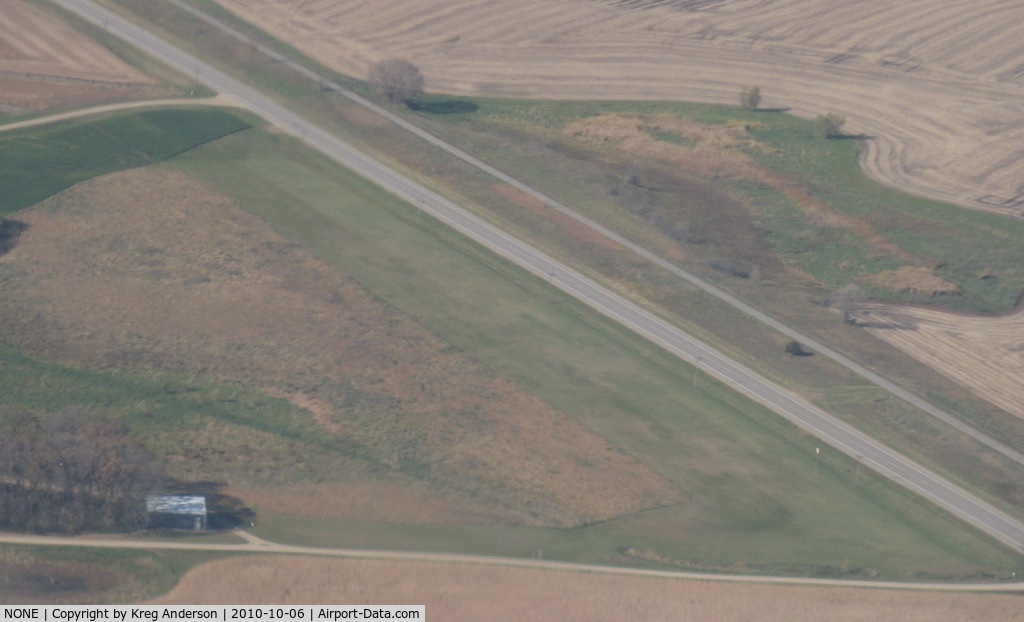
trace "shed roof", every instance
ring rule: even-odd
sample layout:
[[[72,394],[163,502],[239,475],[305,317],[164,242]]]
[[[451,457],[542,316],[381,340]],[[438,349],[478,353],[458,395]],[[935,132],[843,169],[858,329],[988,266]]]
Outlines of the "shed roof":
[[[159,513],[193,515],[200,515],[205,516],[207,511],[205,497],[201,496],[169,495],[148,495],[146,499],[147,513]]]

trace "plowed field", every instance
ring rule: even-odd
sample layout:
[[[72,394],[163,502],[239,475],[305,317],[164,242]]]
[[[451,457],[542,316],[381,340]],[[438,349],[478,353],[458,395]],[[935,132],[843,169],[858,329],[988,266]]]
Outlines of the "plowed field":
[[[928,309],[908,307],[902,308],[873,306],[862,309],[857,318],[866,324],[873,335],[899,348],[999,407],[1024,419],[1024,383],[1021,379],[1024,372],[1024,311],[1000,318],[969,317]]]
[[[974,207],[1013,213],[1024,209],[1024,110],[1019,103],[1024,92],[1024,39],[1021,35],[1021,3],[1016,0],[979,0],[968,4],[929,0],[912,0],[896,3],[793,0],[646,1],[642,0],[386,0],[370,3],[355,0],[218,0],[221,4],[329,66],[364,77],[373,63],[385,57],[407,57],[422,69],[431,90],[454,93],[529,97],[667,99],[736,103],[742,85],[761,85],[766,106],[785,107],[804,117],[832,111],[847,115],[847,131],[871,136],[861,158],[866,171],[883,182],[925,195]]]
[[[18,112],[117,99],[156,95],[157,81],[126,63],[102,46],[50,13],[18,0],[4,0],[0,22],[0,111]]]
[[[1018,595],[993,595],[742,584],[589,574],[563,571],[419,562],[260,557],[231,559],[205,564],[188,573],[171,593],[157,601],[161,604],[217,604],[227,602],[243,604],[393,604],[398,603],[425,604],[428,618],[442,620],[648,620],[746,620],[799,622],[824,619],[839,621],[892,620],[930,622],[969,620],[1020,620],[1024,612]]]

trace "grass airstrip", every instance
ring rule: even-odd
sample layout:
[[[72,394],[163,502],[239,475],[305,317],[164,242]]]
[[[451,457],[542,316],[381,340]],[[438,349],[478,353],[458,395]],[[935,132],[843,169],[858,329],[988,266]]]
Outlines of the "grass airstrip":
[[[240,131],[247,123],[229,115],[210,133],[211,117],[202,111],[176,111],[173,129],[193,138],[191,145],[165,146],[167,135],[136,130],[140,143],[113,142],[145,156],[111,160],[136,164],[180,154],[169,162],[231,198],[323,262],[354,279],[371,294],[490,369],[512,381],[606,440],[609,447],[642,463],[678,488],[683,500],[595,523],[560,528],[489,524],[467,526],[312,520],[296,511],[261,517],[259,531],[282,541],[407,548],[530,556],[538,549],[548,558],[665,567],[896,578],[1002,577],[1016,569],[1017,556],[826,448],[818,459],[815,449],[820,443],[648,343],[430,219],[418,220],[415,209],[286,137],[257,130]],[[177,435],[229,448],[238,437],[257,433],[264,453],[246,455],[256,484],[268,482],[263,457],[301,456],[309,468],[290,467],[285,485],[330,479],[330,461],[346,464],[346,445],[328,433],[316,434],[310,414],[244,387],[224,386],[198,372],[181,378],[127,365],[97,373],[71,365],[41,361],[4,349],[5,393],[33,410],[49,411],[65,402],[108,408],[128,422],[157,453],[169,453]],[[55,192],[69,185],[65,170],[107,171],[81,152],[82,162],[65,156],[54,173],[61,181],[39,177],[33,185]],[[222,477],[224,451],[196,454],[189,476]],[[379,454],[357,457],[379,464],[407,439],[383,437],[371,444]],[[392,468],[444,490],[444,478],[434,478],[417,463],[399,463]],[[145,128],[153,117],[139,113],[118,116],[120,127]],[[105,136],[112,128],[106,120],[97,127],[75,122],[83,136]],[[144,136],[154,136],[158,145],[146,152]],[[68,144],[54,139],[50,157]],[[402,417],[400,404],[382,415]],[[48,154],[38,150],[33,156],[45,162]]]
[[[571,530],[523,530],[501,527],[477,541],[491,551],[534,549],[529,533],[555,541],[547,548],[555,556],[561,540],[567,558],[622,562],[632,557],[679,566],[794,565],[857,567],[857,572],[890,574],[910,558],[890,553],[913,542],[950,553],[996,549],[951,536],[950,523],[923,504],[858,469],[854,463],[833,455],[816,465],[814,449],[818,443],[721,386],[695,377],[693,369],[497,258],[431,220],[417,225],[415,210],[286,138],[248,131],[193,151],[174,163],[229,196],[330,265],[350,275],[377,296],[410,315],[446,341],[507,376],[671,480],[685,492],[687,501],[594,525],[583,525]],[[410,543],[418,537],[416,527],[353,526],[319,532],[339,544],[361,532],[361,545]],[[438,529],[428,543],[461,547],[459,530]],[[309,538],[284,519],[272,522],[288,540]]]
[[[393,110],[619,233],[882,374],[991,435],[1013,444],[1024,441],[1024,423],[910,355],[840,322],[827,303],[835,289],[854,280],[876,300],[944,306],[958,312],[1001,313],[1011,309],[1024,283],[1019,260],[1021,223],[910,196],[866,179],[856,162],[858,140],[816,140],[811,123],[772,110],[745,112],[737,108],[677,103],[534,101],[437,96],[430,97],[414,112],[399,106]],[[273,93],[343,139],[388,162],[638,302],[650,306],[754,368],[932,468],[1010,508],[1024,508],[1024,472],[1020,467],[822,356],[792,357],[782,352],[788,338],[495,179],[239,41],[171,4],[124,0],[108,0],[148,22],[152,28],[244,80]],[[330,70],[208,0],[192,2],[247,36],[372,99],[368,85]]]

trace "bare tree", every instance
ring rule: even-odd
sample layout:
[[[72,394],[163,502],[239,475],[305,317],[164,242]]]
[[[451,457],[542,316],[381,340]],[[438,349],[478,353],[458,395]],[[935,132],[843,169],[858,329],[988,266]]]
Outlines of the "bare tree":
[[[369,79],[392,103],[402,103],[410,106],[415,104],[423,95],[424,79],[418,68],[410,62],[402,59],[387,59],[377,63],[370,71]]]
[[[76,532],[88,528],[133,528],[141,526],[145,520],[144,494],[156,485],[160,477],[160,468],[123,425],[80,408],[69,408],[42,420],[27,412],[0,407],[0,526],[31,530]]]
[[[740,96],[740,103],[743,109],[750,111],[756,110],[761,102],[761,97],[760,88],[757,86],[748,86],[741,89]]]
[[[844,286],[836,291],[831,298],[831,304],[840,311],[844,323],[853,324],[856,322],[854,316],[860,305],[866,298],[864,291],[857,285],[852,283]]]

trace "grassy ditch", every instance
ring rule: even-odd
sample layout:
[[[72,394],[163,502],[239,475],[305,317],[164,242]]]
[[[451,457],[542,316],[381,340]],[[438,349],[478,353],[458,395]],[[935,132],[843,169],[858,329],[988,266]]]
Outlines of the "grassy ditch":
[[[815,464],[815,441],[725,387],[696,376],[688,366],[427,218],[417,224],[416,210],[284,137],[249,131],[190,152],[174,162],[255,213],[332,267],[351,275],[376,296],[414,317],[432,332],[600,434],[609,444],[652,467],[686,492],[686,502],[573,530],[540,530],[541,538],[573,540],[567,558],[624,562],[615,552],[633,548],[632,557],[657,559],[659,564],[687,566],[689,559],[719,567],[831,566],[848,561],[868,575],[908,577],[930,568],[950,573],[1009,572],[1014,556],[965,530],[904,492],[859,471],[855,463],[837,455]],[[455,529],[445,538],[426,527],[379,526],[418,535],[420,544],[437,550],[464,550],[455,540],[476,541]],[[346,536],[354,531],[326,526],[318,534],[351,544],[405,546],[406,540],[369,539],[362,543]],[[515,547],[516,529],[495,527],[489,551]],[[279,527],[269,536],[302,541],[301,530]]]
[[[145,165],[165,160],[204,143],[250,127],[249,123],[223,109],[160,109],[114,115],[97,120],[91,119],[13,132],[0,136],[0,185],[6,189],[0,197],[0,215],[6,215],[34,204],[81,181],[111,172]]]

